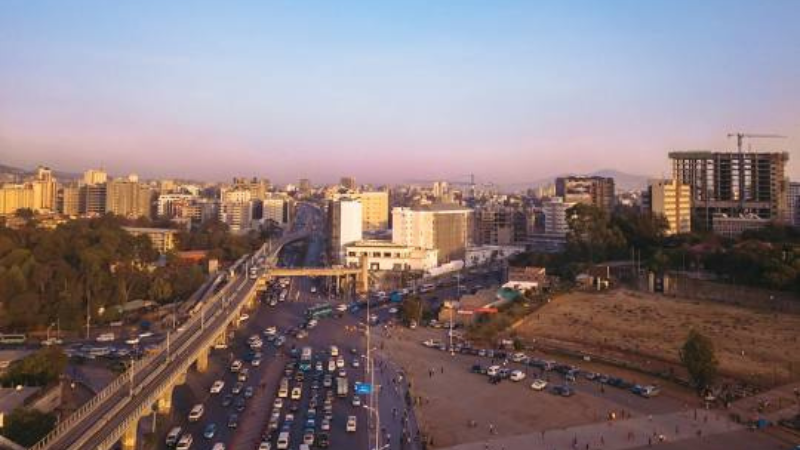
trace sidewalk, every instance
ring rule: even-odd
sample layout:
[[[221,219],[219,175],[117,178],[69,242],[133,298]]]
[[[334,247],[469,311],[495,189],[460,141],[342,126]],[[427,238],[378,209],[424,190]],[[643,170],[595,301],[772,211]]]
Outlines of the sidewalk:
[[[647,417],[641,417],[611,422],[597,423],[528,434],[498,438],[485,442],[474,442],[448,447],[448,450],[524,450],[587,449],[619,450],[645,447],[659,443],[659,437],[663,435],[666,442],[687,441],[744,429],[714,411],[696,410]]]

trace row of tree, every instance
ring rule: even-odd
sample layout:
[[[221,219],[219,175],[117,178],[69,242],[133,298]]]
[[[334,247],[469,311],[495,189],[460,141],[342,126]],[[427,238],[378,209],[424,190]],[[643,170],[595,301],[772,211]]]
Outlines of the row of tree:
[[[51,229],[38,226],[33,218],[24,226],[13,229],[0,224],[0,330],[22,332],[45,328],[59,319],[62,329],[78,329],[85,320],[87,308],[94,322],[116,320],[119,306],[136,299],[148,299],[163,303],[184,300],[202,284],[206,274],[201,266],[184,263],[174,255],[167,255],[166,264],[157,264],[159,256],[146,236],[134,236],[122,229],[130,222],[118,216],[106,215],[99,218],[72,220]],[[178,234],[178,250],[207,250],[210,256],[224,261],[235,259],[257,246],[262,236],[258,233],[242,236],[232,235],[225,224],[213,221],[192,232],[183,231]]]

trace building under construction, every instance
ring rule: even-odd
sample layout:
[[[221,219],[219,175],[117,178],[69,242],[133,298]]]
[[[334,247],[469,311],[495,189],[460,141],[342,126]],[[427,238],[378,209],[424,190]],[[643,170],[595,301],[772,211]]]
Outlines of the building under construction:
[[[786,221],[788,183],[784,174],[789,156],[787,152],[738,152],[685,151],[669,153],[673,170],[673,178],[680,183],[689,185],[691,189],[693,216],[697,225],[705,229],[711,229],[713,216],[717,214],[724,214],[732,217],[744,214],[754,214],[764,219],[779,221]]]

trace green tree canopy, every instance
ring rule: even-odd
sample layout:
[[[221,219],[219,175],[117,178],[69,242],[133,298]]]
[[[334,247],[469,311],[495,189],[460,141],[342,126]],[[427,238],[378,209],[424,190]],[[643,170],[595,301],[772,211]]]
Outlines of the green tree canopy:
[[[691,330],[680,352],[680,358],[689,373],[692,381],[696,388],[701,391],[710,386],[715,380],[717,375],[718,365],[713,344],[710,339],[695,330]]]
[[[1,429],[4,436],[12,441],[25,447],[29,447],[34,445],[47,435],[54,427],[56,423],[56,419],[55,415],[41,412],[35,409],[23,408],[17,408],[5,418],[5,427]]]

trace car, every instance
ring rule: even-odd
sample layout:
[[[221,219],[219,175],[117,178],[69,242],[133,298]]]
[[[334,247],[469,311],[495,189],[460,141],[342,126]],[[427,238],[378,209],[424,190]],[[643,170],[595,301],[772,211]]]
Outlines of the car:
[[[270,441],[266,440],[262,440],[259,445],[258,450],[271,450],[272,446]]]
[[[242,313],[239,317],[239,321],[242,322],[247,320],[250,318],[249,314],[245,313]]]
[[[314,443],[315,434],[313,429],[308,429],[304,432],[303,439],[303,443],[311,447]]]
[[[171,447],[176,445],[181,436],[182,431],[182,427],[173,427],[169,432],[166,437],[165,442],[167,446]]]
[[[285,450],[289,448],[289,442],[290,436],[289,432],[284,431],[280,433],[278,438],[277,440],[277,444],[276,446],[278,450]]]
[[[318,372],[322,372],[324,368],[322,362],[323,361],[317,361],[315,364],[315,370]]]
[[[245,409],[246,405],[246,399],[241,397],[237,398],[236,399],[234,405],[235,409],[239,412],[241,412]]]
[[[261,358],[255,358],[251,361],[251,365],[255,367],[259,367],[260,366],[262,361]]]
[[[336,369],[336,361],[332,358],[328,360],[327,370],[330,372],[334,372]]]
[[[135,337],[124,340],[126,341],[124,342],[129,345],[138,345],[140,341],[138,337]]]
[[[515,353],[511,356],[511,360],[514,362],[524,362],[522,361],[528,357],[523,353],[519,352],[518,352],[516,353]]]
[[[339,312],[346,312],[347,310],[347,305],[343,304],[339,304],[334,308]]]
[[[227,423],[228,428],[234,429],[238,427],[238,414],[233,414],[229,415],[228,420],[228,425]]]
[[[139,332],[138,337],[141,339],[151,337],[155,334],[153,332],[149,331],[144,331],[140,333]]]
[[[518,382],[523,380],[526,376],[526,374],[520,370],[513,370],[508,378],[512,381]]]
[[[247,398],[252,398],[254,394],[254,388],[251,386],[249,386],[245,388],[244,393],[244,397]]]
[[[394,308],[391,308],[387,311],[391,314],[397,314],[399,310],[397,309],[399,308],[392,307]]]
[[[532,390],[540,391],[544,390],[548,384],[547,381],[540,379],[535,379],[530,386]]]
[[[187,433],[185,433],[180,439],[177,444],[176,446],[176,450],[188,450],[191,446],[193,442],[193,438],[191,434]]]
[[[237,359],[232,362],[230,366],[230,372],[235,373],[239,372],[242,368],[243,363],[242,362],[242,361]]]
[[[269,326],[271,327],[267,327],[263,332],[264,335],[266,336],[270,336],[270,335],[274,336],[277,332],[277,327],[273,326]]]
[[[361,398],[357,395],[352,397],[352,406],[357,407],[361,406]]]
[[[330,429],[330,425],[331,421],[327,419],[323,419],[321,423],[320,428],[323,431],[329,431]]]
[[[218,443],[215,443],[211,450],[226,450],[225,444],[221,442],[216,442]]]
[[[499,376],[502,369],[499,365],[494,365],[487,368],[486,374],[491,377]]]
[[[326,432],[322,432],[317,435],[316,444],[319,448],[328,448],[330,445],[330,441],[329,434]]]
[[[217,429],[216,424],[212,423],[210,423],[205,426],[203,433],[203,436],[207,439],[211,439],[216,435]]]
[[[233,393],[231,394],[238,395],[243,390],[244,386],[242,382],[236,382],[232,388],[231,392]]]
[[[230,394],[226,394],[223,399],[222,401],[222,405],[223,407],[227,407],[231,405],[233,401],[233,396]]]
[[[222,390],[224,388],[225,384],[223,380],[216,380],[212,385],[210,389],[210,393],[213,394],[219,394]]]
[[[645,398],[649,398],[657,396],[660,394],[660,390],[657,386],[651,385],[642,386],[636,385],[630,390],[635,394],[641,396]]]
[[[277,410],[283,409],[282,408],[284,403],[282,398],[278,397],[273,402],[273,408]]]
[[[202,417],[204,412],[204,408],[202,404],[195,404],[189,413],[188,418],[189,422],[197,422]]]
[[[291,399],[295,400],[299,400],[301,398],[302,394],[302,388],[298,386],[297,386],[292,389],[291,394]]]
[[[331,345],[330,348],[330,353],[331,357],[338,357],[339,355],[339,350],[337,346],[335,345]]]
[[[569,397],[574,395],[575,393],[574,389],[568,386],[564,385],[557,385],[552,388],[551,391],[554,395],[558,395],[564,397]]]
[[[351,415],[350,417],[349,415],[347,420],[346,427],[346,431],[349,432],[355,433],[356,431],[357,425],[357,421],[356,416]]]
[[[345,366],[345,362],[343,357],[342,356],[338,356],[336,360],[336,364],[335,362],[337,368],[344,368]]]
[[[347,377],[347,373],[345,369],[344,368],[340,370],[339,369],[338,376],[342,378],[346,378]]]

